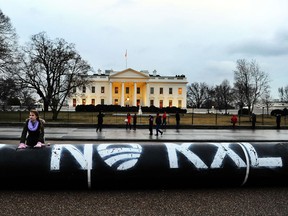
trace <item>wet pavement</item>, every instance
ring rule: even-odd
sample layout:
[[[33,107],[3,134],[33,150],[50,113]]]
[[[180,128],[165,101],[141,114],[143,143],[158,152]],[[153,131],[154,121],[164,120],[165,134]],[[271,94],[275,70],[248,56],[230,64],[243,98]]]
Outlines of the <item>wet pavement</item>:
[[[288,142],[288,130],[284,129],[279,130],[275,129],[232,129],[182,129],[178,130],[174,129],[163,129],[163,135],[160,134],[156,137],[154,129],[153,135],[149,135],[149,129],[126,130],[125,128],[105,128],[100,132],[96,132],[96,128],[72,127],[74,128],[66,127],[45,127],[45,138],[49,143],[49,140],[66,142],[73,141],[85,142],[90,141],[94,142],[101,141],[127,141],[150,142],[161,142],[166,141],[183,142],[187,141],[200,142],[239,142],[237,141],[246,142]],[[0,140],[19,140],[22,132],[22,127],[10,127],[0,126]]]

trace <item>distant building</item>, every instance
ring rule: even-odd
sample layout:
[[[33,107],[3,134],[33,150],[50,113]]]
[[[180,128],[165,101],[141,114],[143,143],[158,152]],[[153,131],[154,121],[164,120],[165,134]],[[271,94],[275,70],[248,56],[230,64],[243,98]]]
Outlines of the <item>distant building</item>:
[[[164,107],[173,106],[181,108],[186,108],[186,91],[187,79],[185,75],[167,76],[162,76],[158,75],[155,69],[151,75],[148,71],[137,71],[130,68],[121,71],[106,70],[104,73],[99,69],[98,73],[90,76],[92,83],[87,86],[83,86],[80,88],[73,89],[73,93],[68,100],[69,107],[75,107],[78,105],[86,105],[93,104],[91,105],[104,104],[109,105],[111,104],[125,106],[147,106]]]

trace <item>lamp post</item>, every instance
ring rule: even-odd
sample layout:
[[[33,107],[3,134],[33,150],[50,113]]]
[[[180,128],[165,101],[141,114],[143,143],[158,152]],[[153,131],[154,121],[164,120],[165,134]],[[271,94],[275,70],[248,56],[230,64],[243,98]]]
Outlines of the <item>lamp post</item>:
[[[217,109],[215,109],[215,125],[217,125],[217,119],[218,121],[217,117],[218,119],[217,113]]]
[[[193,126],[194,116],[194,107],[192,107],[192,124]]]
[[[262,125],[264,125],[264,105],[262,108]]]
[[[20,106],[19,111],[19,122],[23,121],[22,120],[22,114],[21,107],[21,103],[20,101],[20,105],[19,108]]]
[[[68,123],[70,120],[70,108],[68,103]]]

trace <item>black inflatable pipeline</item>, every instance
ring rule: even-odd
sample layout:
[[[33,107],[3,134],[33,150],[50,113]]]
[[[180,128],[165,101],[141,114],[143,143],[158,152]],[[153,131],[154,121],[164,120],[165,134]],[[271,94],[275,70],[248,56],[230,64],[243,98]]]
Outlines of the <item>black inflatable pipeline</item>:
[[[141,144],[128,142],[126,143],[80,144],[54,144],[40,149],[30,148],[16,150],[17,145],[0,144],[0,171],[1,189],[10,188],[20,188],[27,189],[31,188],[54,189],[80,189],[133,188],[174,187],[181,188],[185,187],[236,186],[288,185],[288,143],[215,143],[171,143],[159,143]]]

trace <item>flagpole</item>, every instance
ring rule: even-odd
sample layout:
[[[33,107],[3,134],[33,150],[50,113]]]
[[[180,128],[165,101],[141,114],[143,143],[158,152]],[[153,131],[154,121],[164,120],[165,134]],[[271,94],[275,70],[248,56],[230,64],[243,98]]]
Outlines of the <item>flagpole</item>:
[[[125,54],[126,66],[126,70],[127,68],[127,48]]]

